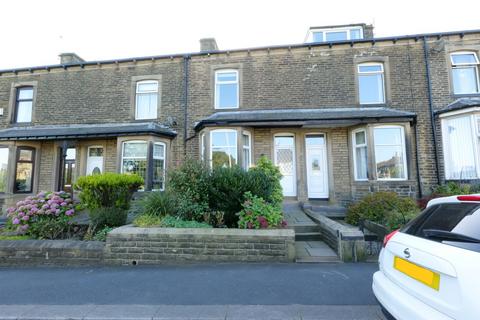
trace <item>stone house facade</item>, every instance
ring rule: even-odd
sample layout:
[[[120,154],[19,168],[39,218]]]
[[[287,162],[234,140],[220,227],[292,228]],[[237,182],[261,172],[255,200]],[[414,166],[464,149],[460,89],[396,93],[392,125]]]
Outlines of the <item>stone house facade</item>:
[[[405,196],[419,197],[430,192],[432,187],[447,180],[474,180],[480,177],[480,124],[477,120],[480,103],[478,72],[478,56],[480,52],[480,30],[382,38],[374,38],[372,26],[360,24],[311,28],[304,44],[220,51],[213,39],[202,39],[199,53],[134,58],[104,61],[84,61],[75,54],[63,54],[58,65],[0,71],[0,196],[10,202],[18,197],[44,190],[70,190],[77,176],[99,172],[135,172],[145,177],[145,190],[161,190],[165,188],[165,175],[187,158],[203,159],[213,166],[239,165],[247,169],[263,155],[272,159],[282,170],[284,195],[300,200],[321,199],[344,205],[373,191],[391,190]]]

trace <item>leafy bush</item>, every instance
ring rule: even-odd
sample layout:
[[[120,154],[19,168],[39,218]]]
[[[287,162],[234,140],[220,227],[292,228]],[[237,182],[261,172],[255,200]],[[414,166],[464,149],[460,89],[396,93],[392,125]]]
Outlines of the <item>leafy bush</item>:
[[[109,207],[102,207],[93,209],[89,210],[90,223],[92,227],[96,230],[100,228],[111,227],[117,227],[125,225],[127,218],[127,214],[128,214],[127,210],[121,208]]]
[[[252,229],[281,228],[286,227],[286,222],[283,218],[283,214],[279,207],[266,202],[264,199],[253,195],[249,192],[245,192],[245,202],[242,204],[243,208],[238,214],[239,216],[239,220],[238,224],[239,228]]]
[[[191,221],[183,220],[177,217],[169,216],[167,215],[162,219],[161,224],[162,227],[181,228],[211,228],[212,226],[207,223],[203,222]]]
[[[75,186],[76,189],[81,191],[80,194],[80,198],[83,204],[89,209],[94,209],[104,207],[114,207],[128,210],[133,193],[138,190],[139,187],[143,185],[143,179],[137,175],[110,173],[105,173],[103,174],[99,174],[79,177]]]
[[[168,215],[176,215],[177,209],[177,198],[172,192],[166,191],[160,192],[159,190],[154,192],[150,192],[144,196],[144,198],[140,201],[141,213],[149,215],[153,215],[161,217]]]
[[[177,208],[177,215],[183,219],[200,221],[205,212],[209,212],[210,170],[201,162],[189,159],[177,169],[170,172],[168,185],[170,189],[170,191],[176,195],[178,199]]]
[[[386,213],[384,220],[382,224],[386,226],[390,231],[396,230],[400,228],[419,214],[419,210],[415,209],[416,210],[405,211],[407,212],[401,212],[397,210],[393,210]]]
[[[250,169],[250,172],[254,172],[259,171],[265,173],[271,186],[270,194],[264,198],[266,201],[271,203],[275,205],[281,205],[283,201],[283,193],[280,181],[282,176],[278,167],[279,166],[275,166],[271,160],[265,156],[261,156],[256,165],[256,166]]]
[[[357,226],[360,220],[368,220],[382,224],[386,224],[386,219],[390,212],[396,211],[401,215],[410,215],[414,213],[418,214],[419,210],[414,200],[410,198],[399,197],[395,192],[376,192],[366,196],[360,201],[350,206],[347,211],[346,222]]]
[[[162,219],[160,216],[156,215],[145,214],[141,214],[134,219],[133,223],[135,226],[144,228],[145,227],[160,227],[161,225]]]
[[[75,213],[75,205],[69,193],[61,192],[41,192],[35,196],[28,197],[24,200],[17,202],[15,207],[7,208],[8,225],[14,230],[23,234],[28,234],[36,238],[55,239],[64,236],[71,228],[71,219]]]
[[[112,231],[114,229],[110,227],[104,227],[104,228],[96,232],[97,233],[93,236],[93,240],[96,241],[101,241],[105,242],[107,237],[108,232]]]
[[[423,210],[426,206],[430,200],[437,198],[442,197],[457,195],[463,195],[467,194],[478,193],[480,189],[479,190],[480,185],[476,184],[472,185],[473,184],[462,184],[451,181],[443,185],[440,185],[433,189],[431,194],[423,197],[417,201],[418,206]]]
[[[168,215],[161,218],[157,215],[142,214],[135,219],[133,223],[138,227],[160,227],[183,228],[212,228],[209,224],[204,222],[190,221],[182,220],[181,218]]]

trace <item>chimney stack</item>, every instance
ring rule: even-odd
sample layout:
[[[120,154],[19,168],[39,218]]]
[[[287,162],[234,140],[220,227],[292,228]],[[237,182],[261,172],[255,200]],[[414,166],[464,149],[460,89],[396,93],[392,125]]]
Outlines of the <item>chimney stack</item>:
[[[218,47],[215,38],[202,38],[204,39],[200,39],[200,50],[201,52],[205,52],[218,51]]]
[[[76,54],[74,53],[62,53],[59,55],[60,59],[60,63],[63,64],[69,64],[85,62],[85,60],[84,60]]]

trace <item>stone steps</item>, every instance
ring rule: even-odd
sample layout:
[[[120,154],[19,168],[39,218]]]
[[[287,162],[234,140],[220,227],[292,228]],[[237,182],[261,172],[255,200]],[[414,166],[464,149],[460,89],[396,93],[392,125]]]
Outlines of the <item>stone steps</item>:
[[[310,203],[311,202],[307,203],[302,203],[302,208],[308,210],[319,213],[329,218],[337,219],[341,219],[345,218],[347,210],[346,208],[338,205],[333,205],[326,203],[318,203],[314,202]]]
[[[303,233],[295,233],[295,241],[321,241],[323,240],[321,234],[318,232],[305,232]]]

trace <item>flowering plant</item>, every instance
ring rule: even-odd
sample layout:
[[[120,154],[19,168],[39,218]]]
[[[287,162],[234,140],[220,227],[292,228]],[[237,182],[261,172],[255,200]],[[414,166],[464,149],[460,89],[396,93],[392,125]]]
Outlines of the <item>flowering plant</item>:
[[[246,199],[242,205],[243,210],[238,213],[239,217],[239,221],[238,224],[239,228],[252,229],[283,228],[285,228],[287,224],[283,217],[283,213],[279,207],[266,202],[264,199],[253,195],[249,192],[245,192],[245,199]]]
[[[11,207],[7,209],[7,216],[9,219],[9,225],[21,233],[36,233],[32,230],[33,226],[43,220],[58,220],[68,224],[69,220],[75,215],[75,205],[69,193],[61,191],[59,192],[41,192],[35,196],[30,196],[21,201],[17,202],[15,207]]]

